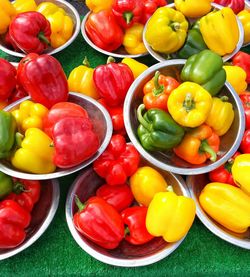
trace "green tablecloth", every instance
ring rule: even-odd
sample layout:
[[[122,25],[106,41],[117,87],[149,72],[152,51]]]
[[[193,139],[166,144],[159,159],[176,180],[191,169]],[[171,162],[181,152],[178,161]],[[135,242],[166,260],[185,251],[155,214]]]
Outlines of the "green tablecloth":
[[[68,189],[78,174],[75,174],[59,179],[61,192],[60,199],[60,203],[57,212],[53,221],[44,234],[34,244],[24,251],[15,256],[0,262],[0,276],[79,276],[136,276],[149,276],[153,275],[160,276],[177,275],[175,276],[206,275],[250,276],[250,251],[245,250],[232,245],[222,240],[214,235],[197,219],[195,221],[189,233],[181,245],[170,256],[155,264],[138,268],[120,268],[104,264],[96,260],[84,252],[76,243],[72,237],[68,229],[65,217],[65,202]],[[93,67],[105,62],[107,57],[95,51],[88,46],[80,34],[74,43],[62,52],[54,56],[62,63],[67,76],[71,70],[82,62],[86,55]],[[3,57],[10,61],[19,61],[19,59],[7,55],[0,51],[0,57]],[[146,57],[141,60],[150,65],[155,63],[154,58]],[[250,48],[244,50],[249,52]]]

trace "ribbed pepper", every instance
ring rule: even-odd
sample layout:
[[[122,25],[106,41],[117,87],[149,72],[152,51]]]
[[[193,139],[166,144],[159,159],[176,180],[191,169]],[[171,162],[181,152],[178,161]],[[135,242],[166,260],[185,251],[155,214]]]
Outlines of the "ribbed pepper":
[[[14,17],[16,14],[16,12],[14,8],[11,4],[9,0],[1,0],[0,3],[0,19],[1,17],[0,26],[0,35],[6,33],[8,29],[9,25],[11,21]]]
[[[248,10],[244,10],[237,14],[237,15],[243,26],[244,32],[244,42],[245,44],[250,42],[250,11]]]
[[[247,74],[245,70],[238,66],[234,66],[226,65],[223,67],[226,72],[226,76],[227,80],[232,86],[237,93],[239,94],[245,91],[247,87],[247,81],[246,83]]]
[[[31,11],[36,11],[37,6],[35,0],[15,0],[13,3],[13,5],[17,13],[21,13]]]
[[[122,63],[127,64],[133,73],[134,77],[135,80],[142,72],[144,72],[148,67],[148,66],[142,63],[141,63],[134,59],[130,58],[123,58]]]
[[[214,0],[198,0],[200,1],[194,0],[176,0],[174,1],[176,10],[177,10],[181,12],[187,17],[195,18],[196,17],[200,17],[207,14],[211,9],[212,8],[211,3]]]

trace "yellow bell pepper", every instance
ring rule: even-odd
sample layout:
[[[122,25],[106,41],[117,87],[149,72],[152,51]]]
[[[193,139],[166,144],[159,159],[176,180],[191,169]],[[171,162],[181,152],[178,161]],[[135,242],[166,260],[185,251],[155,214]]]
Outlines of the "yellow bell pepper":
[[[241,154],[235,158],[232,168],[232,172],[233,178],[235,182],[243,191],[249,195],[250,195],[250,180],[249,176],[250,168],[250,154]]]
[[[243,233],[247,231],[248,227],[250,227],[250,197],[246,194],[240,189],[231,185],[217,182],[213,182],[206,185],[203,189],[199,197],[199,201],[204,211],[217,222],[226,228],[234,232],[239,233]]]
[[[69,91],[76,92],[78,92],[89,96],[95,99],[99,99],[100,97],[98,92],[94,84],[93,77],[94,69],[89,67],[90,66],[86,56],[83,62],[83,64],[73,69],[70,73],[68,80]]]
[[[135,79],[143,72],[147,69],[148,69],[148,66],[142,63],[141,63],[134,59],[130,58],[123,58],[122,63],[127,64],[132,71],[134,76],[134,80]]]
[[[144,25],[138,23],[134,23],[133,26],[125,30],[124,38],[123,39],[123,43],[122,43],[125,49],[129,54],[134,55],[146,53],[147,51],[146,47],[144,45],[142,37],[144,26]]]
[[[249,43],[250,41],[250,11],[248,10],[244,10],[240,12],[237,15],[243,26],[244,32],[244,44]]]
[[[220,10],[215,12],[211,12],[204,16],[200,20],[200,31],[205,42],[209,49],[213,51],[222,56],[233,52],[237,45],[239,38],[239,30],[237,22],[237,18],[232,9],[228,7],[225,7]]]
[[[165,6],[165,7],[158,8],[148,21],[145,33],[145,38],[147,42],[152,48],[155,51],[166,54],[173,53],[180,49],[184,45],[187,34],[188,26],[188,22],[185,17],[181,12],[174,10],[176,9],[170,8]]]
[[[196,17],[200,17],[206,15],[211,9],[212,8],[211,3],[214,0],[198,0],[200,1],[194,0],[174,0],[176,10],[180,11],[181,12],[187,17],[195,18]]]
[[[238,66],[233,66],[227,65],[222,67],[226,70],[226,77],[228,82],[231,84],[235,91],[239,94],[246,90],[247,86],[248,86],[246,80],[247,76],[246,72],[242,68]]]
[[[168,186],[166,181],[162,175],[156,170],[153,168],[148,166],[144,166],[137,169],[137,171],[131,176],[129,181],[130,183],[130,187],[134,196],[135,200],[140,204],[146,206],[148,206],[151,201],[156,193],[166,191],[167,187]]]
[[[20,104],[19,109],[12,111],[12,115],[15,117],[19,131],[24,133],[27,129],[32,128],[37,128],[42,129],[43,127],[43,120],[46,115],[47,115],[48,111],[46,107],[41,104],[32,102],[33,101],[25,100]]]
[[[234,112],[232,104],[229,102],[227,102],[228,98],[226,96],[221,98],[215,97],[212,98],[212,106],[207,118],[205,122],[208,125],[220,136],[224,135],[229,129],[234,119]]]
[[[37,7],[35,0],[15,0],[13,3],[13,5],[15,9],[18,14],[21,13],[31,11],[36,11]]]
[[[162,192],[156,193],[153,199],[149,204],[147,213],[146,218],[146,228],[150,234],[157,237],[162,236],[165,241],[170,242],[175,242],[179,240],[185,236],[189,230],[194,220],[195,216],[195,211],[196,209],[194,200],[190,198],[184,196],[180,196],[176,195],[172,190],[168,192]]]
[[[113,0],[86,0],[85,3],[88,8],[95,13],[98,13],[99,11],[106,10],[111,10],[113,2],[115,1]]]
[[[57,48],[66,43],[71,37],[73,33],[74,29],[74,23],[71,17],[66,14],[65,10],[56,5],[51,2],[43,2],[37,6],[37,11],[43,14],[50,23],[51,29],[51,45],[53,48]]]
[[[54,147],[51,147],[52,142],[51,138],[44,133],[44,132],[37,128],[30,128],[25,132],[25,136],[20,145],[21,146],[14,154],[11,158],[11,162],[14,167],[22,171],[27,172],[39,174],[43,174],[50,173],[55,171],[56,167],[53,163]]]
[[[167,106],[168,106],[168,110],[170,114],[177,123],[183,126],[187,127],[191,127],[193,128],[199,126],[206,121],[208,115],[212,106],[212,97],[209,92],[207,92],[204,88],[197,84],[192,82],[184,82],[179,86],[173,90],[169,96]]]
[[[11,21],[14,17],[16,14],[15,8],[12,5],[9,0],[1,0],[0,3],[0,19],[1,17],[0,24],[0,35],[6,33],[8,29],[9,25]]]

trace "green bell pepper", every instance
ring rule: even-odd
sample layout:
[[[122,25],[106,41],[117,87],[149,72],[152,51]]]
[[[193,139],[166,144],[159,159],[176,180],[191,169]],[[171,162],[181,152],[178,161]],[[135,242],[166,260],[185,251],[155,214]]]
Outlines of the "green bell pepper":
[[[210,50],[206,49],[199,53],[191,56],[187,60],[181,72],[181,77],[182,81],[191,81],[196,83],[200,85],[205,89],[213,96],[218,93],[225,83],[226,79],[226,73],[223,67],[223,62],[222,57]]]
[[[15,142],[15,135],[17,127],[17,125],[14,116],[9,112],[5,112],[7,111],[0,110],[0,159],[3,158],[7,158],[10,156],[10,152]]]
[[[12,192],[13,186],[13,182],[11,177],[7,175],[2,172],[0,172],[0,199],[2,199],[6,196]]]
[[[175,122],[169,114],[162,110],[154,108],[148,110],[142,117],[142,112],[145,108],[145,104],[141,104],[137,110],[137,117],[140,124],[137,130],[138,137],[144,149],[151,151],[164,150],[169,150],[171,149],[180,143],[184,135],[184,129]]]

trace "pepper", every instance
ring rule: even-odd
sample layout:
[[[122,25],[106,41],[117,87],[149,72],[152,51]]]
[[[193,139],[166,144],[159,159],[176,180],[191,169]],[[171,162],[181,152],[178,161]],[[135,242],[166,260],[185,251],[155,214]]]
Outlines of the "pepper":
[[[157,237],[162,236],[165,241],[170,242],[175,242],[179,240],[185,236],[189,230],[194,220],[195,216],[195,205],[194,200],[188,197],[180,195],[176,195],[174,191],[168,191],[166,192],[160,192],[156,193],[153,199],[150,203],[148,209],[146,217],[146,228],[150,234]]]
[[[9,0],[1,0],[0,3],[0,16],[1,20],[0,25],[0,35],[6,33],[8,29],[10,23],[16,14],[16,12],[14,8],[11,4]]]
[[[162,175],[158,171],[153,168],[149,166],[145,166],[138,168],[135,173],[131,176],[129,181],[131,189],[135,199],[139,204],[148,207],[153,198],[155,194],[159,192],[163,192],[167,190],[168,185],[166,181]]]
[[[0,159],[4,158],[8,158],[11,154],[11,151],[14,145],[15,141],[15,135],[17,126],[16,123],[15,119],[11,113],[6,111],[0,110]]]
[[[82,234],[89,239],[94,242],[98,245],[106,249],[113,249],[117,247],[124,236],[124,227],[122,219],[119,213],[115,209],[115,208],[99,197],[93,197],[89,198],[85,204],[82,204],[76,196],[76,204],[79,210],[74,214],[73,221],[76,229]]]
[[[37,6],[35,0],[15,0],[12,4],[15,9],[18,15],[20,13],[32,11],[36,11]]]
[[[130,27],[126,29],[123,40],[123,45],[128,54],[134,55],[146,53],[148,51],[147,50],[143,42],[142,34],[143,34],[144,25],[137,23],[135,23]]]
[[[217,182],[213,182],[206,185],[203,189],[199,197],[200,204],[205,212],[210,216],[217,222],[223,226],[231,231],[238,233],[245,233],[250,225],[250,197],[245,194],[242,190],[231,185]]]
[[[121,62],[127,65],[128,65],[131,70],[133,74],[135,80],[142,72],[144,72],[148,67],[148,66],[142,63],[141,63],[134,59],[130,58],[123,58]]]
[[[111,52],[118,49],[122,45],[123,39],[123,31],[117,23],[113,14],[110,11],[104,10],[97,13],[91,13],[88,17],[86,21],[85,28],[87,34],[91,41],[97,46],[104,50]]]
[[[240,151],[244,154],[248,154],[246,153],[250,154],[250,129],[249,129],[245,131],[240,145]]]
[[[115,1],[113,0],[107,0],[105,1],[101,0],[86,0],[85,3],[88,8],[95,13],[97,13],[103,10],[111,10],[113,2]]]
[[[250,181],[249,177],[250,163],[250,154],[243,154],[236,157],[234,163],[232,167],[232,173],[234,181],[246,194],[250,195]]]
[[[2,199],[6,197],[6,196],[12,192],[13,187],[12,178],[9,176],[0,171],[0,199]]]
[[[246,90],[247,86],[247,82],[246,81],[247,75],[245,70],[238,66],[234,66],[227,65],[223,66],[224,70],[225,68],[227,81],[231,84],[235,91],[239,94]]]
[[[11,38],[14,42],[19,48],[19,49],[25,53],[35,53],[40,54],[46,49],[47,49],[50,43],[50,39],[51,31],[50,24],[46,18],[40,13],[35,11],[30,11],[32,12],[27,12],[18,14],[11,22],[9,28],[9,34]]]
[[[136,149],[132,144],[127,143],[124,137],[118,134],[112,136],[111,140],[107,148],[93,164],[93,167],[96,173],[103,178],[105,178],[107,184],[112,185],[121,185],[125,183],[128,177],[129,177],[135,173],[139,165],[140,159],[140,155]]]
[[[156,71],[154,77],[144,85],[143,90],[144,95],[143,98],[143,103],[145,106],[147,110],[152,108],[156,108],[168,111],[167,104],[168,99],[169,95],[173,90],[179,86],[179,82],[177,80],[170,76],[166,76],[162,74],[158,71]]]
[[[68,83],[69,91],[72,91],[81,93],[85,95],[87,95],[95,99],[97,99],[100,97],[94,84],[93,77],[94,69],[90,67],[87,57],[84,58],[83,64],[73,69],[70,73],[68,79]]]
[[[220,97],[222,98],[214,97],[212,99],[212,106],[210,111],[205,122],[208,126],[209,126],[220,136],[224,135],[228,131],[232,124],[234,119],[234,112],[232,104],[230,102],[226,102],[228,101],[228,97],[226,96]]]
[[[19,63],[17,71],[18,71],[17,76],[19,82],[29,94],[33,101],[41,104],[48,108],[50,108],[55,104],[59,102],[63,102],[67,101],[68,97],[68,85],[66,76],[61,65],[58,60],[51,56],[46,54],[40,55],[32,53],[22,59]]]
[[[20,148],[16,150],[16,151],[11,158],[11,162],[14,167],[25,172],[35,173],[39,174],[43,174],[50,173],[55,171],[56,167],[53,163],[52,160],[54,153],[54,149],[51,145],[52,141],[44,132],[37,128],[30,128],[25,132],[25,136],[20,143]]]
[[[168,54],[173,53],[177,51],[184,45],[187,34],[188,26],[188,22],[182,13],[171,8],[167,7],[161,7],[156,10],[152,16],[148,21],[147,26],[145,32],[145,38],[147,42],[152,48],[153,50],[161,53]]]
[[[222,56],[233,52],[236,47],[239,40],[239,29],[236,16],[231,8],[226,7],[218,11],[211,12],[204,16],[200,20],[200,30],[204,40],[209,49]]]
[[[212,8],[211,3],[214,0],[202,0],[197,2],[197,0],[174,0],[176,10],[177,10],[183,13],[185,15],[183,16],[194,18],[201,17],[209,13]]]
[[[21,244],[25,240],[26,236],[25,228],[29,226],[31,218],[30,214],[19,205],[19,204],[12,200],[3,200],[0,204],[0,249],[6,249],[13,248]]]
[[[130,207],[122,211],[121,216],[126,227],[125,228],[125,240],[134,245],[140,245],[148,242],[154,238],[147,230],[146,227],[146,223],[147,207],[137,206],[133,206],[135,207]]]
[[[242,92],[239,96],[243,105],[245,116],[245,123],[246,123],[245,127],[246,131],[248,129],[250,129],[250,92],[246,91],[244,92]]]
[[[166,6],[167,5],[167,1],[165,0],[142,0],[142,2],[144,7],[142,17],[140,21],[141,23],[145,25],[148,20],[156,10],[160,7]]]
[[[250,55],[244,52],[240,51],[233,57],[232,62],[234,66],[238,66],[242,68],[246,73],[247,74],[246,81],[249,85],[250,81]]]
[[[107,203],[111,205],[119,212],[129,207],[132,203],[134,199],[133,195],[129,186],[126,184],[121,185],[113,186],[107,184],[103,184],[105,185],[100,186],[96,192],[96,196],[100,197],[106,201]]]
[[[243,0],[214,0],[214,3],[216,3],[222,6],[231,8],[234,12],[236,14],[237,14],[244,9],[245,5],[245,1]]]
[[[181,143],[176,147],[173,150],[175,154],[184,160],[192,164],[203,164],[208,158],[213,162],[215,162],[217,158],[217,154],[216,154],[219,150],[220,140],[219,136],[207,125],[204,124],[192,130],[185,135]]]
[[[93,76],[94,83],[100,96],[105,99],[106,102],[109,103],[109,106],[118,106],[123,104],[125,97],[130,86],[134,80],[133,74],[130,68],[126,64],[122,63],[115,63],[113,58],[109,57],[106,65],[100,65],[95,68]]]
[[[244,32],[244,44],[246,44],[250,42],[250,11],[245,9],[246,10],[244,10],[237,14],[238,18],[241,22],[243,26]]]
[[[140,124],[137,130],[137,134],[142,145],[146,150],[150,151],[165,150],[169,150],[171,149],[180,143],[184,135],[184,129],[175,122],[169,114],[162,110],[158,109],[149,109],[142,117],[142,112],[145,108],[144,104],[141,104],[137,110],[137,118]]]
[[[196,83],[200,85],[205,89],[213,96],[217,94],[224,85],[226,80],[226,73],[223,67],[223,61],[221,57],[217,54],[209,50],[204,50],[188,58],[181,72],[181,79],[184,81],[191,81]]]

